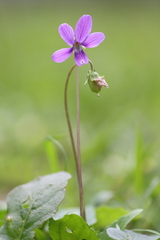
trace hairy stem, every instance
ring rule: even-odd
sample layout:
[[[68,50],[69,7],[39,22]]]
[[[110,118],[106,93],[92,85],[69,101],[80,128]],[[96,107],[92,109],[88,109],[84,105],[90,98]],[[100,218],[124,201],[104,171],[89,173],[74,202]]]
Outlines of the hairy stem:
[[[83,194],[82,175],[81,163],[80,144],[80,116],[79,97],[79,88],[78,71],[78,67],[77,65],[73,65],[73,66],[69,72],[66,81],[64,95],[64,100],[66,117],[69,130],[70,138],[75,161],[77,174],[79,191],[80,210],[80,214],[85,220],[85,213],[84,198]],[[72,72],[75,67],[76,67],[76,113],[77,119],[76,117],[77,125],[77,153],[76,150],[72,129],[71,123],[69,115],[68,104],[68,97],[67,93],[70,76]]]

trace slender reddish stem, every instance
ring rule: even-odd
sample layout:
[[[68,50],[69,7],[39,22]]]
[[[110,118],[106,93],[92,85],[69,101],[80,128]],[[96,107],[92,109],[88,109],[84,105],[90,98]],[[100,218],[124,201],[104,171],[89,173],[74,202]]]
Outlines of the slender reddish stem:
[[[70,137],[71,141],[72,148],[74,156],[77,174],[78,182],[79,194],[80,210],[80,214],[85,220],[85,212],[84,197],[83,193],[82,174],[81,160],[80,147],[80,113],[79,94],[79,87],[78,70],[78,66],[76,65],[74,65],[69,72],[66,81],[64,95],[64,100],[66,117],[69,130]],[[77,131],[77,152],[76,150],[72,129],[71,123],[69,115],[68,104],[68,85],[71,73],[76,66],[76,113]]]
[[[85,220],[85,210],[84,197],[83,192],[82,175],[82,168],[81,159],[80,142],[80,105],[79,88],[79,83],[78,70],[78,66],[76,66],[76,114],[77,120],[76,118],[77,126],[77,170],[79,186],[79,190],[80,204],[80,214]]]
[[[65,110],[67,122],[70,136],[72,148],[75,161],[76,165],[76,169],[77,167],[77,157],[75,145],[73,135],[71,124],[69,113],[68,106],[68,85],[70,77],[71,74],[76,65],[73,65],[69,73],[68,74],[66,81],[64,93],[64,100]]]

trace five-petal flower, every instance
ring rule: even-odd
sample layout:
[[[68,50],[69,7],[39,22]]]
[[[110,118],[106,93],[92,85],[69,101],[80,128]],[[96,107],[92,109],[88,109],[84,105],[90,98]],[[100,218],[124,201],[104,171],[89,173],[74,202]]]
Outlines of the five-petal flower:
[[[74,57],[75,63],[79,66],[83,65],[88,63],[88,58],[83,49],[86,48],[92,48],[96,47],[105,39],[105,35],[101,32],[98,32],[90,33],[92,29],[92,17],[89,15],[83,15],[78,21],[75,28],[75,32],[72,27],[66,23],[61,24],[59,27],[59,33],[61,37],[70,47],[71,48],[64,48],[57,51],[53,53],[52,58],[52,60],[58,63],[62,62],[69,58],[73,51],[74,53]]]

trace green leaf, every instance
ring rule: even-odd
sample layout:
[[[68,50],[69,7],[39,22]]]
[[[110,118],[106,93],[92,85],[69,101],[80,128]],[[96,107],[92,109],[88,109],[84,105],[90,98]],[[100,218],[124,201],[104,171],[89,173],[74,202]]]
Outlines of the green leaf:
[[[111,240],[111,238],[107,235],[106,230],[104,231],[99,233],[98,235],[101,240]]]
[[[160,236],[160,233],[156,231],[149,229],[135,229],[133,231],[137,232],[135,231],[140,232],[146,232],[154,234]]]
[[[121,230],[125,230],[124,229],[131,220],[143,211],[142,209],[138,209],[134,210],[128,214],[119,218],[119,219],[115,221],[111,224],[110,225],[109,227],[115,228],[118,225],[119,226]],[[106,234],[106,230],[105,230],[99,233],[99,235],[100,239],[103,240],[107,240],[112,239]]]
[[[45,150],[48,158],[49,166],[49,167],[52,172],[56,172],[60,170],[60,166],[56,150],[55,146],[51,141],[47,139],[45,142],[44,147],[45,145]]]
[[[129,240],[131,239],[135,240],[133,239],[146,240],[155,240],[159,239],[159,236],[155,235],[151,235],[149,236],[144,234],[133,232],[135,231],[128,230],[123,231],[126,232],[129,237],[130,237]]]
[[[64,168],[66,171],[67,165],[66,167],[67,159],[66,153],[63,147],[58,140],[57,140],[53,137],[49,135],[48,135],[45,140],[45,148],[48,158],[48,159],[52,172],[56,172],[60,170],[61,168],[62,170],[62,166],[60,164],[57,153],[56,149],[55,145],[56,146],[60,149],[62,154],[63,154],[64,164]]]
[[[36,240],[46,240],[47,238],[46,237],[46,233],[40,229],[36,229],[35,232],[35,236]]]
[[[93,229],[89,227],[87,223],[85,222],[83,218],[79,216],[74,214],[69,214],[71,215],[66,215],[61,219],[56,221],[50,218],[49,231],[52,238],[52,239],[57,240],[63,240],[61,239],[68,240],[89,240],[87,239],[93,240],[97,240],[99,239],[97,235]]]
[[[4,218],[6,214],[6,210],[0,210],[0,226],[2,226],[4,222]]]
[[[58,206],[64,198],[65,192],[65,188],[67,184],[67,180],[71,177],[69,173],[65,172],[59,172],[57,173],[40,177],[26,184],[17,187],[10,192],[7,197],[8,209],[7,215],[5,220],[5,224],[0,228],[0,236],[7,240],[13,239],[20,240],[32,240],[34,236],[33,230],[41,226],[47,220],[53,216],[57,210]]]
[[[72,214],[70,213],[75,214],[80,216],[80,211],[79,207],[73,207],[75,208],[71,207],[73,208],[67,208],[59,210],[58,211],[54,216],[54,218],[53,216],[54,220],[58,220],[62,218],[67,214],[69,214],[67,213]],[[91,226],[91,225],[95,224],[97,220],[95,214],[95,208],[91,205],[87,205],[89,206],[85,206],[86,216],[86,220],[87,224]]]
[[[107,229],[107,233],[112,239],[119,240],[132,240],[136,239],[143,240],[141,239],[146,240],[157,240],[159,237],[155,235],[148,236],[148,235],[143,234],[139,233],[135,233],[134,231],[129,230],[125,230],[123,231],[117,228],[109,228]]]
[[[104,228],[110,224],[117,219],[124,215],[128,213],[128,211],[122,208],[114,208],[106,206],[101,206],[97,208],[96,211],[97,222],[94,226],[95,229],[100,229]]]
[[[4,218],[6,214],[7,209],[7,205],[6,202],[0,200],[0,226],[2,226],[4,222]]]
[[[0,235],[0,240],[11,240],[13,239],[9,237],[4,235]]]
[[[126,215],[121,217],[117,220],[113,222],[110,226],[111,227],[116,227],[117,224],[119,226],[121,230],[125,230],[124,229],[130,221],[143,211],[142,209],[137,209],[135,210],[134,210]]]
[[[127,240],[125,239],[132,240],[136,239],[143,240],[156,240],[160,238],[156,235],[152,235],[150,236],[143,234],[139,233],[135,233],[134,231],[129,230],[125,230],[123,231],[117,228],[108,228],[107,231],[108,236],[112,238],[112,239],[121,240]]]
[[[138,130],[137,133],[136,145],[135,154],[135,160],[136,164],[135,169],[135,189],[137,194],[138,194],[142,193],[143,189],[144,181],[143,183],[144,175],[143,177],[144,173],[144,165],[143,167],[144,163],[144,150],[142,134],[140,130]]]
[[[110,237],[117,240],[124,240],[129,239],[128,235],[123,231],[119,229],[115,228],[108,228],[107,231],[107,233],[109,236]]]

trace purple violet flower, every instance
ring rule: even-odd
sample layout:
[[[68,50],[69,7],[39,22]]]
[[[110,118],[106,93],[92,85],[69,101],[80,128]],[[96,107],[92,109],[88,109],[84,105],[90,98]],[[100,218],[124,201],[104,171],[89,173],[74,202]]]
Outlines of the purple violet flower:
[[[83,15],[78,21],[75,28],[75,32],[72,27],[66,23],[61,24],[59,27],[59,33],[62,39],[70,46],[72,47],[68,48],[65,48],[55,51],[52,56],[52,60],[58,63],[60,63],[64,61],[68,58],[69,58],[73,51],[74,53],[74,57],[75,63],[79,66],[83,65],[88,63],[88,58],[84,51],[82,50],[85,48],[92,48],[96,47],[105,39],[105,35],[101,32],[98,32],[90,33],[92,28],[92,17],[89,15]]]

